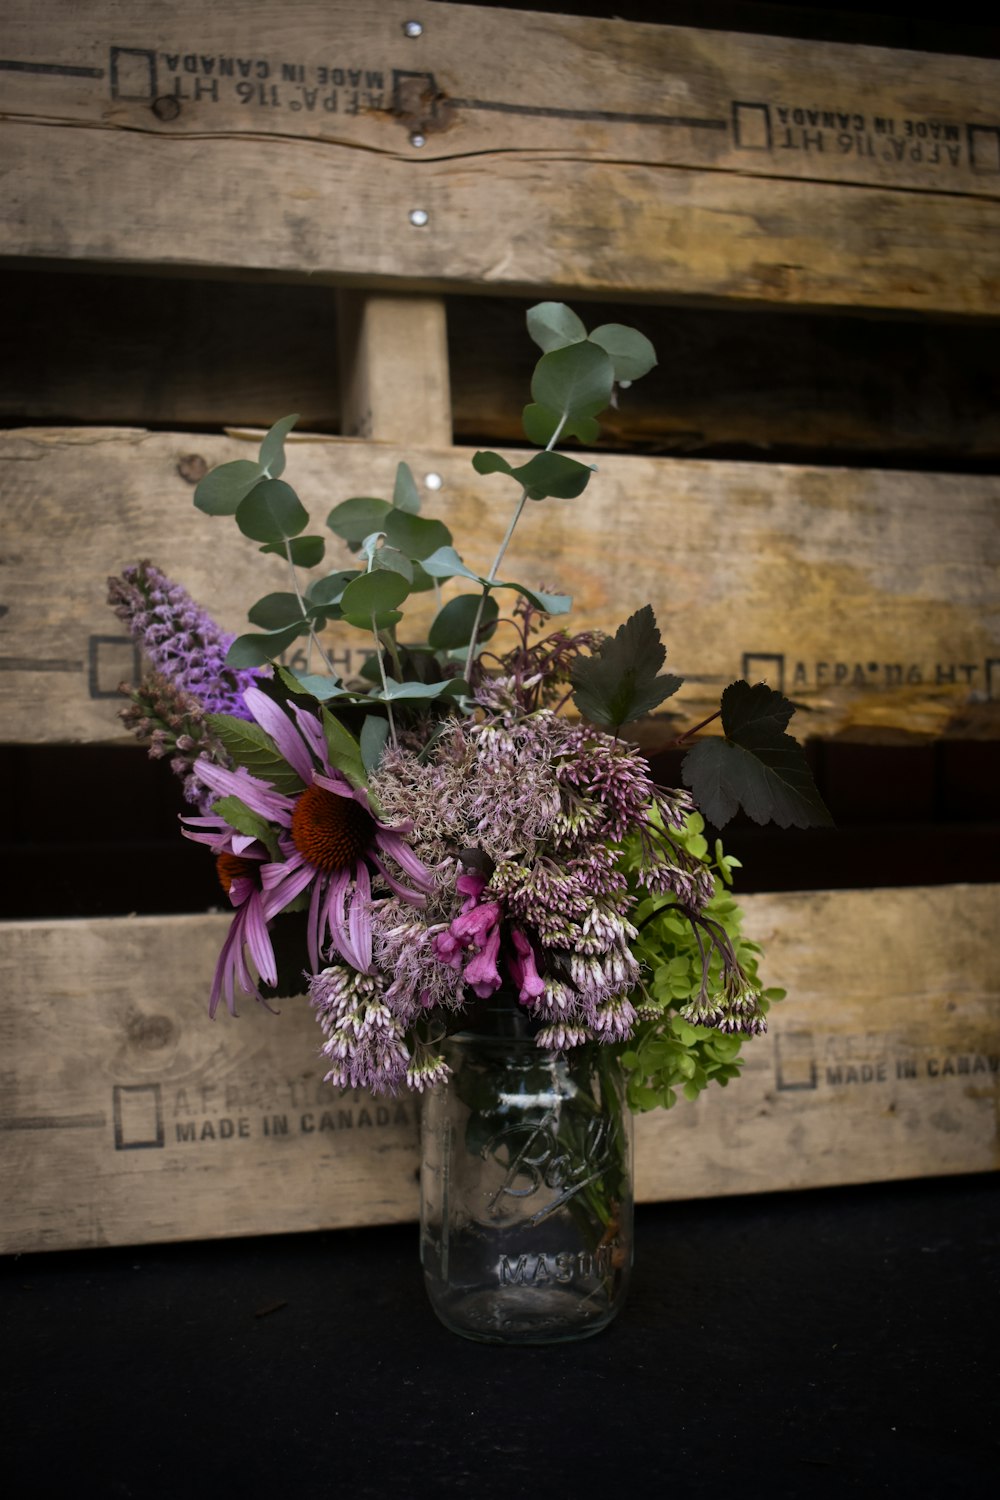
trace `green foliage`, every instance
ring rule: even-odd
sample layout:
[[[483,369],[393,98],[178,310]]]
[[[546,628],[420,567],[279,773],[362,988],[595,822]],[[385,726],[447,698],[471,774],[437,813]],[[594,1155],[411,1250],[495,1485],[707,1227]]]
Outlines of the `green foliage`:
[[[209,714],[207,718],[211,728],[221,741],[235,766],[244,768],[256,777],[269,781],[280,794],[292,795],[303,790],[303,784],[299,777],[279,753],[272,739],[255,723],[227,715]]]
[[[630,946],[644,968],[643,990],[632,999],[650,1013],[620,1054],[627,1077],[627,1097],[631,1108],[638,1111],[675,1105],[679,1091],[690,1101],[712,1082],[724,1085],[740,1074],[741,1037],[687,1022],[677,1012],[700,988],[703,956],[694,930],[672,893],[645,896],[631,916],[640,933]],[[714,869],[715,893],[704,914],[722,926],[748,979],[757,981],[759,948],[744,937],[742,929],[743,914],[728,890],[736,860],[725,856],[717,841],[713,861],[709,857],[702,816],[693,814],[680,832],[672,829],[671,834],[689,854]],[[637,895],[640,889],[641,850],[637,836],[623,846],[619,862]],[[764,990],[761,1009],[783,996],[782,990]],[[712,960],[711,976],[714,987],[721,985],[721,960]]]
[[[683,679],[669,674],[658,675],[666,655],[651,607],[647,605],[634,614],[619,628],[614,637],[605,640],[596,654],[588,658],[578,657],[571,674],[574,703],[581,715],[596,725],[617,733],[622,726],[650,712],[682,685]]]
[[[428,639],[430,645],[437,650],[454,650],[462,648],[468,644],[471,631],[481,604],[481,595],[466,594],[458,596],[449,601],[436,616],[430,628]],[[490,634],[499,614],[499,607],[491,595],[482,604],[480,616],[480,627],[481,639]]]
[[[784,696],[763,684],[752,686],[741,680],[729,685],[722,695],[721,717],[725,738],[705,739],[694,746],[684,759],[681,775],[710,820],[718,827],[723,827],[740,807],[758,824],[773,820],[783,827],[831,826],[832,820],[817,790],[800,745],[784,730],[795,708]]]

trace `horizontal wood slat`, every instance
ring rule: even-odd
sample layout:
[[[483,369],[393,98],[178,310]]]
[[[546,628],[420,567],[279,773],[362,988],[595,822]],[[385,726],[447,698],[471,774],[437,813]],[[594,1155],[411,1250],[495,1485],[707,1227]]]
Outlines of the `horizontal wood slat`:
[[[398,0],[372,7],[349,3],[197,7],[184,0],[133,13],[105,0],[88,8],[85,26],[70,0],[39,7],[17,0],[6,20],[7,69],[0,69],[7,204],[0,254],[14,257],[316,277],[432,289],[460,286],[509,291],[527,286],[786,304],[996,313],[1000,304],[1000,64],[992,61],[435,4],[416,39],[403,34],[412,9]]]
[[[305,1000],[284,1002],[278,1018],[246,1001],[239,1020],[208,1021],[204,996],[227,918],[209,915],[0,925],[0,970],[6,1002],[0,1012],[5,1081],[0,1127],[1,1250],[6,1252],[279,1232],[414,1219],[417,1211],[417,1112],[413,1101],[338,1095],[323,1084],[317,1031]],[[1000,887],[966,887],[745,897],[748,927],[766,945],[766,980],[788,987],[790,996],[772,1011],[769,1034],[747,1045],[745,1076],[728,1088],[637,1121],[637,1190],[647,1201],[995,1169],[1000,1163],[997,1130],[1000,993],[993,954]]]
[[[973,738],[997,736],[1000,689],[1000,601],[996,588],[1000,483],[996,478],[601,456],[598,472],[580,501],[551,501],[529,507],[504,566],[508,577],[573,593],[575,626],[612,629],[647,600],[654,603],[672,669],[689,679],[666,715],[643,728],[643,743],[654,750],[716,708],[722,686],[740,676],[767,681],[804,705],[794,724],[799,737],[844,733],[873,740],[901,732]],[[247,629],[244,611],[258,596],[288,586],[283,563],[262,557],[227,518],[204,518],[192,508],[192,482],[206,467],[256,450],[237,438],[100,429],[37,429],[8,434],[0,442],[0,499],[9,522],[0,578],[0,685],[6,702],[2,733],[7,742],[99,741],[117,738],[118,682],[134,673],[134,652],[104,601],[106,575],[147,555],[186,586],[229,630]],[[442,479],[440,492],[425,497],[425,511],[447,521],[470,565],[488,566],[517,497],[508,480],[475,475],[468,450],[406,448],[336,439],[293,441],[287,473],[320,529],[331,506],[354,494],[391,494],[397,462],[408,460],[421,484],[429,472]],[[329,631],[341,672],[357,671],[367,652],[358,632]],[[433,608],[430,595],[421,595],[410,628],[425,628]],[[347,558],[332,547],[330,568]]]

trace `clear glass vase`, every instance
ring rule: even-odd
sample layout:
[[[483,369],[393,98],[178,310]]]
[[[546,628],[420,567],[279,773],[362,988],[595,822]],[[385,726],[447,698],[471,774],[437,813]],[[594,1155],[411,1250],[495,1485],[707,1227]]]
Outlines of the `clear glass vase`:
[[[452,1075],[424,1098],[422,1112],[421,1257],[429,1298],[438,1317],[454,1332],[479,1341],[529,1344],[574,1340],[596,1333],[608,1324],[623,1304],[632,1260],[632,1130],[619,1065],[607,1048],[595,1045],[559,1054],[539,1050],[516,1013],[496,1011],[486,1032],[457,1033],[443,1044]]]

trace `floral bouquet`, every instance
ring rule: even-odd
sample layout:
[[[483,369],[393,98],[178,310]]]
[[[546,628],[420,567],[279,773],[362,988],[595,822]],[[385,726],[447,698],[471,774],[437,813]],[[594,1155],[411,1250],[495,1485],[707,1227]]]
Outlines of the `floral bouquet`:
[[[442,521],[422,516],[412,474],[400,464],[392,499],[348,498],[332,508],[326,524],[346,550],[331,572],[322,567],[326,544],[283,475],[290,416],[267,432],[257,458],[222,464],[198,483],[194,505],[210,516],[233,514],[241,533],[284,561],[291,587],[264,595],[248,612],[253,631],[232,639],[148,561],[111,580],[111,600],[150,664],[124,717],[181,776],[191,809],[182,832],[209,849],[234,916],[211,983],[209,1012],[245,993],[264,1003],[306,991],[321,1029],[327,1080],[338,1088],[424,1091],[447,1078],[450,1037],[515,1029],[546,1059],[597,1055],[623,1069],[632,1110],[668,1104],[738,1074],[740,1039],[763,1030],[770,994],[758,986],[756,946],[742,935],[740,914],[728,890],[735,861],[707,842],[699,806],[718,828],[741,806],[756,820],[802,825],[829,821],[797,743],[785,732],[793,705],[766,685],[734,682],[721,697],[721,737],[684,736],[683,789],[660,788],[624,729],[678,691],[649,605],[639,609],[610,637],[563,628],[569,597],[500,576],[505,552],[529,502],[566,503],[584,492],[594,469],[556,448],[565,439],[595,442],[598,414],[656,362],[649,340],[620,324],[588,330],[565,305],[545,302],[528,312],[528,332],[541,349],[522,423],[535,453],[517,466],[492,451],[474,454],[475,471],[513,484],[510,525],[487,571],[466,564]],[[330,623],[363,631],[371,649],[358,678],[342,682],[332,666],[323,631]],[[438,605],[425,640],[406,633],[403,605],[424,592]]]

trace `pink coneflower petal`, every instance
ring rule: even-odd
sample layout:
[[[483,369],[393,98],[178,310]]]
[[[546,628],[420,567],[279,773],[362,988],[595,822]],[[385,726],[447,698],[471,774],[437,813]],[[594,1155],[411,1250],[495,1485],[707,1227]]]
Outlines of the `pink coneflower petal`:
[[[370,911],[371,884],[367,866],[359,862],[355,874],[354,890],[349,897],[348,926],[352,945],[360,960],[355,966],[363,973],[370,972],[372,959],[372,927]]]
[[[289,826],[294,801],[274,790],[270,783],[254,777],[242,767],[232,772],[201,757],[194,765],[194,773],[199,780],[222,796],[235,795],[252,811],[268,820]]]
[[[375,841],[383,851],[391,856],[417,888],[428,893],[434,889],[434,881],[432,873],[406,842],[399,836],[397,831],[379,825]]]
[[[415,891],[392,875],[382,860],[370,850],[366,858],[379,872],[386,884],[402,899],[406,900],[409,904],[422,909],[427,905],[427,895],[420,891]]]
[[[306,744],[283,710],[260,690],[255,688],[248,688],[244,694],[244,700],[253,714],[256,721],[273,740],[279,753],[306,784],[311,782],[315,766]]]
[[[277,965],[266,923],[265,910],[260,892],[255,891],[246,902],[245,939],[251,957],[260,977],[265,983],[274,986],[277,982]]]
[[[325,733],[322,725],[315,715],[296,705],[292,705],[298,729],[303,739],[312,751],[320,765],[329,766]]]

